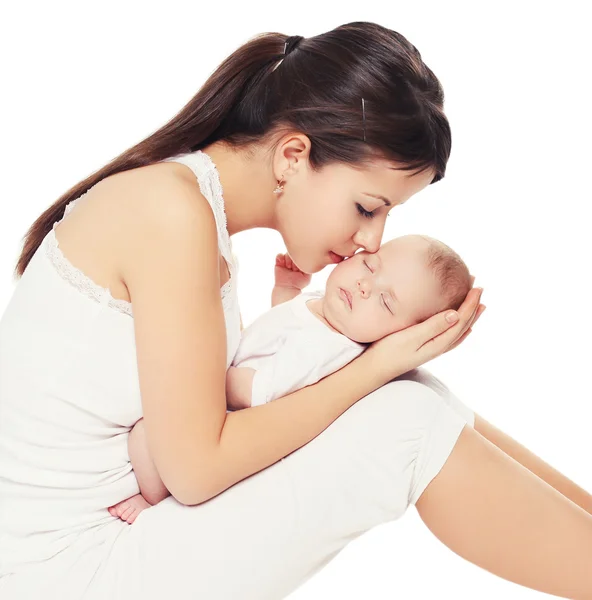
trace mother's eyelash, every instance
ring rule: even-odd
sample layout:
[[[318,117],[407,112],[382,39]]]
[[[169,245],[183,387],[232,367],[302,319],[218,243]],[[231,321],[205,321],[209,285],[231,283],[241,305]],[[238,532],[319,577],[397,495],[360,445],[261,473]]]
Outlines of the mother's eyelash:
[[[359,213],[363,216],[367,218],[372,218],[375,216],[373,212],[366,211],[359,203],[356,203],[356,206]]]

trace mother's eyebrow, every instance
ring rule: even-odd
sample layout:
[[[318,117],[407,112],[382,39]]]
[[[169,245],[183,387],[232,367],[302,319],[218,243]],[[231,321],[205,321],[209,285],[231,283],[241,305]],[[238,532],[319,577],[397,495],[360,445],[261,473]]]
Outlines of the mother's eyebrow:
[[[386,206],[392,206],[392,204],[388,199],[383,196],[376,194],[369,193],[365,193],[363,192],[365,195],[370,196],[383,201]]]

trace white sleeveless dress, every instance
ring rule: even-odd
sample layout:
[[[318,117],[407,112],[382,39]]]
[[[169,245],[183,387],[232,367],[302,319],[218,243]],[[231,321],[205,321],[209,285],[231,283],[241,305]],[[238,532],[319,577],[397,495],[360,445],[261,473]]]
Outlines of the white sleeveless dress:
[[[0,323],[0,576],[29,569],[58,557],[73,545],[97,546],[126,529],[108,514],[107,507],[140,491],[127,455],[127,435],[142,413],[136,358],[132,304],[112,297],[109,289],[103,289],[71,264],[61,252],[54,231],[58,220],[43,240],[18,283]],[[202,193],[210,203],[217,224],[219,248],[229,267],[230,277],[221,289],[227,336],[227,368],[230,364],[240,341],[240,317],[236,285],[237,269],[227,228],[222,190],[217,169],[208,154],[198,151],[166,159],[184,164],[194,172]],[[64,216],[72,210],[83,195],[66,206]]]
[[[53,230],[47,234],[18,283],[0,322],[0,600],[186,600],[278,600],[285,597],[335,557],[349,542],[375,526],[399,518],[418,498],[446,461],[466,423],[472,426],[475,414],[424,368],[410,372],[357,402],[312,441],[272,465],[243,480],[208,501],[195,506],[183,506],[171,496],[140,513],[132,526],[110,515],[106,508],[140,491],[127,454],[128,433],[142,414],[135,350],[132,305],[116,299],[71,265],[59,250]],[[231,361],[240,340],[240,319],[236,291],[236,271],[225,221],[223,197],[217,170],[208,154],[199,151],[170,158],[191,167],[217,221],[220,251],[229,264],[231,279],[221,290],[228,345],[227,366]]]

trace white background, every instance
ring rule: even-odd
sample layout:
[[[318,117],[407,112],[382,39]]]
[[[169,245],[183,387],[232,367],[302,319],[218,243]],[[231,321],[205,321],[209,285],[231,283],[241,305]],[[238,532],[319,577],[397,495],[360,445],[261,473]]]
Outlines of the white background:
[[[225,56],[256,33],[267,31],[312,36],[349,21],[371,20],[401,32],[413,43],[442,82],[453,135],[453,149],[446,178],[416,196],[389,219],[384,239],[416,231],[442,239],[462,254],[484,291],[485,314],[463,346],[428,365],[471,407],[587,489],[591,491],[590,384],[592,325],[589,306],[592,287],[589,264],[591,125],[590,79],[592,52],[584,2],[440,3],[357,1],[332,5],[302,0],[297,3],[248,2],[243,6],[170,0],[166,2],[14,2],[3,10],[0,40],[3,91],[0,97],[1,134],[0,311],[5,307],[17,282],[11,277],[24,233],[35,218],[67,189],[167,122],[191,97]],[[535,598],[543,595],[504,581],[456,556],[428,532],[413,507],[401,520],[378,527],[353,542],[324,569],[289,597],[293,600],[373,598]],[[255,229],[232,238],[241,266],[239,287],[245,325],[269,306],[274,255],[283,249],[278,233]],[[313,285],[321,285],[329,270],[314,276]]]

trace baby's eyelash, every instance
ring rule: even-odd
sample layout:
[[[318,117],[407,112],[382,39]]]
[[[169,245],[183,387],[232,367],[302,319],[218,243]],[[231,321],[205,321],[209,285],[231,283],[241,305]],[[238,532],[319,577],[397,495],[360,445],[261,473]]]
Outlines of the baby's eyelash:
[[[370,272],[373,273],[373,271],[365,260],[363,260],[363,264],[367,267]]]

